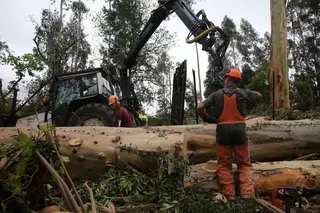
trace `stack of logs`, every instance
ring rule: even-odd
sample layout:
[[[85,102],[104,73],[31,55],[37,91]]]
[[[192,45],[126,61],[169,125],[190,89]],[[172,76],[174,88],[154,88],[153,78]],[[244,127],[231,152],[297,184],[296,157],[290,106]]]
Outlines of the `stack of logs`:
[[[121,150],[120,146],[127,146],[144,153],[166,150],[175,145],[181,146],[183,155],[189,158],[190,162],[197,165],[192,166],[191,174],[185,180],[185,186],[187,187],[195,183],[204,190],[211,189],[219,190],[216,174],[216,165],[215,132],[216,124],[202,124],[201,125],[152,127],[147,129],[141,128],[82,127],[56,127],[56,138],[60,145],[60,150],[63,155],[69,157],[70,161],[66,165],[70,175],[74,179],[96,179],[103,171],[105,164],[116,164],[122,166],[130,166],[137,169],[151,169],[156,166],[156,162],[139,158],[136,153]],[[320,153],[320,120],[272,121],[261,118],[256,118],[247,121],[250,149],[256,190],[263,192],[282,186],[302,187],[308,190],[320,190],[320,161],[291,161],[299,157],[314,153]],[[0,143],[12,143],[11,135],[17,135],[17,128],[0,128]],[[37,129],[18,129],[27,133],[36,133]]]

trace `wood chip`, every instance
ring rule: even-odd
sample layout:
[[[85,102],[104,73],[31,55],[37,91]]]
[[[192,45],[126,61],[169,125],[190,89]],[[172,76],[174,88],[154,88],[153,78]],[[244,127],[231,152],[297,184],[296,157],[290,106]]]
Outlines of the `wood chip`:
[[[120,141],[121,137],[119,136],[115,136],[112,140],[113,143],[116,143]]]
[[[80,146],[82,144],[82,140],[80,138],[76,137],[77,138],[73,138],[68,141],[68,144],[72,147]]]

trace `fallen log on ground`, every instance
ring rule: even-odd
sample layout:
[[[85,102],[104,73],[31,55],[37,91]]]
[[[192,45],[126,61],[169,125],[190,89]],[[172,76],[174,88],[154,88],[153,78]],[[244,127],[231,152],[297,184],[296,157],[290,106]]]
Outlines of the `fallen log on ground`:
[[[260,192],[267,193],[276,188],[281,187],[293,187],[309,191],[316,192],[320,191],[320,160],[315,160],[311,161],[281,161],[273,162],[253,163],[251,169],[255,186],[255,191]],[[217,165],[216,161],[213,160],[206,163],[196,165],[191,167],[190,175],[185,178],[184,186],[186,187],[195,186],[205,191],[219,191],[220,187],[216,173]],[[235,176],[237,168],[233,163],[233,170]]]
[[[250,120],[246,121],[252,161],[270,161],[287,159],[291,159],[312,153],[320,153],[320,142],[318,139],[320,136],[320,120],[307,120],[285,121],[270,121],[263,118],[255,118]],[[188,154],[190,160],[195,164],[203,163],[216,158],[215,129],[217,125],[201,125],[179,126],[173,127],[173,128],[165,126],[158,128],[162,130],[182,132],[185,134],[185,150]]]
[[[156,161],[151,159],[146,160],[138,157],[163,150],[167,150],[171,147],[177,144],[182,147],[182,153],[195,163],[203,163],[216,158],[215,141],[215,129],[216,125],[210,124],[206,125],[164,126],[147,129],[139,128],[88,127],[60,127],[56,128],[56,138],[60,145],[62,154],[68,156],[71,162],[65,164],[73,178],[87,179],[94,178],[103,172],[104,166],[107,163],[130,167],[137,170],[142,169],[154,168]],[[260,118],[247,121],[247,125],[249,138],[251,157],[252,161],[269,161],[281,159],[293,159],[297,157],[297,153],[303,155],[320,152],[320,142],[318,139],[320,135],[320,121],[303,120],[293,121],[270,121]],[[8,144],[12,143],[12,136],[17,134],[17,128],[0,128],[0,143]],[[27,133],[37,134],[38,130],[32,129],[23,129],[19,128],[20,131]]]

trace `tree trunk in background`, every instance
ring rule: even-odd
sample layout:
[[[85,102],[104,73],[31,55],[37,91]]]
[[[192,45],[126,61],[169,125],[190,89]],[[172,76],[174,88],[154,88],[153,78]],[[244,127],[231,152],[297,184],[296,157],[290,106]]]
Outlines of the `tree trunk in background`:
[[[63,18],[63,5],[65,0],[60,0],[60,22],[62,28]],[[61,29],[60,27],[59,31]]]
[[[57,140],[61,146],[62,155],[69,156],[70,161],[67,165],[71,175],[75,178],[86,179],[96,178],[103,172],[104,166],[108,163],[123,166],[129,165],[138,170],[150,169],[155,168],[157,159],[152,158],[147,160],[139,156],[162,150],[167,150],[171,147],[178,144],[182,149],[181,154],[189,158],[192,163],[204,163],[209,160],[216,159],[216,154],[215,131],[216,125],[212,124],[208,125],[163,126],[148,129],[138,128],[91,127],[56,127]],[[252,119],[247,122],[251,157],[252,161],[268,161],[288,159],[293,159],[297,158],[299,153],[303,155],[314,153],[320,153],[320,121],[303,120],[299,121],[268,121],[261,119]],[[12,142],[12,136],[17,134],[17,128],[0,128],[0,143],[10,145]],[[18,129],[22,132],[37,134],[37,130],[25,129]],[[121,151],[122,146],[128,146],[135,150],[134,152],[129,152],[125,150]],[[75,140],[82,143],[77,146],[71,146],[70,143]]]
[[[286,8],[286,0],[270,0],[271,16],[271,67],[269,77],[269,83],[270,105],[273,110],[273,99],[275,109],[284,108],[290,108],[289,89],[288,67],[287,62],[287,41]],[[274,93],[275,97],[272,97]],[[273,94],[273,89],[275,90]]]
[[[78,71],[78,67],[79,55],[80,44],[81,40],[80,41],[81,33],[81,20],[82,16],[80,6],[81,0],[77,1],[79,2],[78,15],[77,32],[77,42],[75,58],[74,66],[73,71]]]

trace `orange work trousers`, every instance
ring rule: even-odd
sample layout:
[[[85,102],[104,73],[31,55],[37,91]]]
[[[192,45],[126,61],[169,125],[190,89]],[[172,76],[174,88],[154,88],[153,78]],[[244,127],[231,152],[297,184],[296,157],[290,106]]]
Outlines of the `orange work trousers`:
[[[226,197],[226,198],[230,200],[234,200],[236,196],[235,190],[235,186],[232,171],[232,164],[234,160],[238,168],[240,183],[240,193],[243,198],[251,198],[254,194],[254,183],[252,179],[252,174],[250,170],[251,166],[250,159],[250,155],[247,141],[245,144],[234,146],[226,146],[217,144],[217,160],[218,164],[217,173],[219,181],[222,186],[223,193]]]

